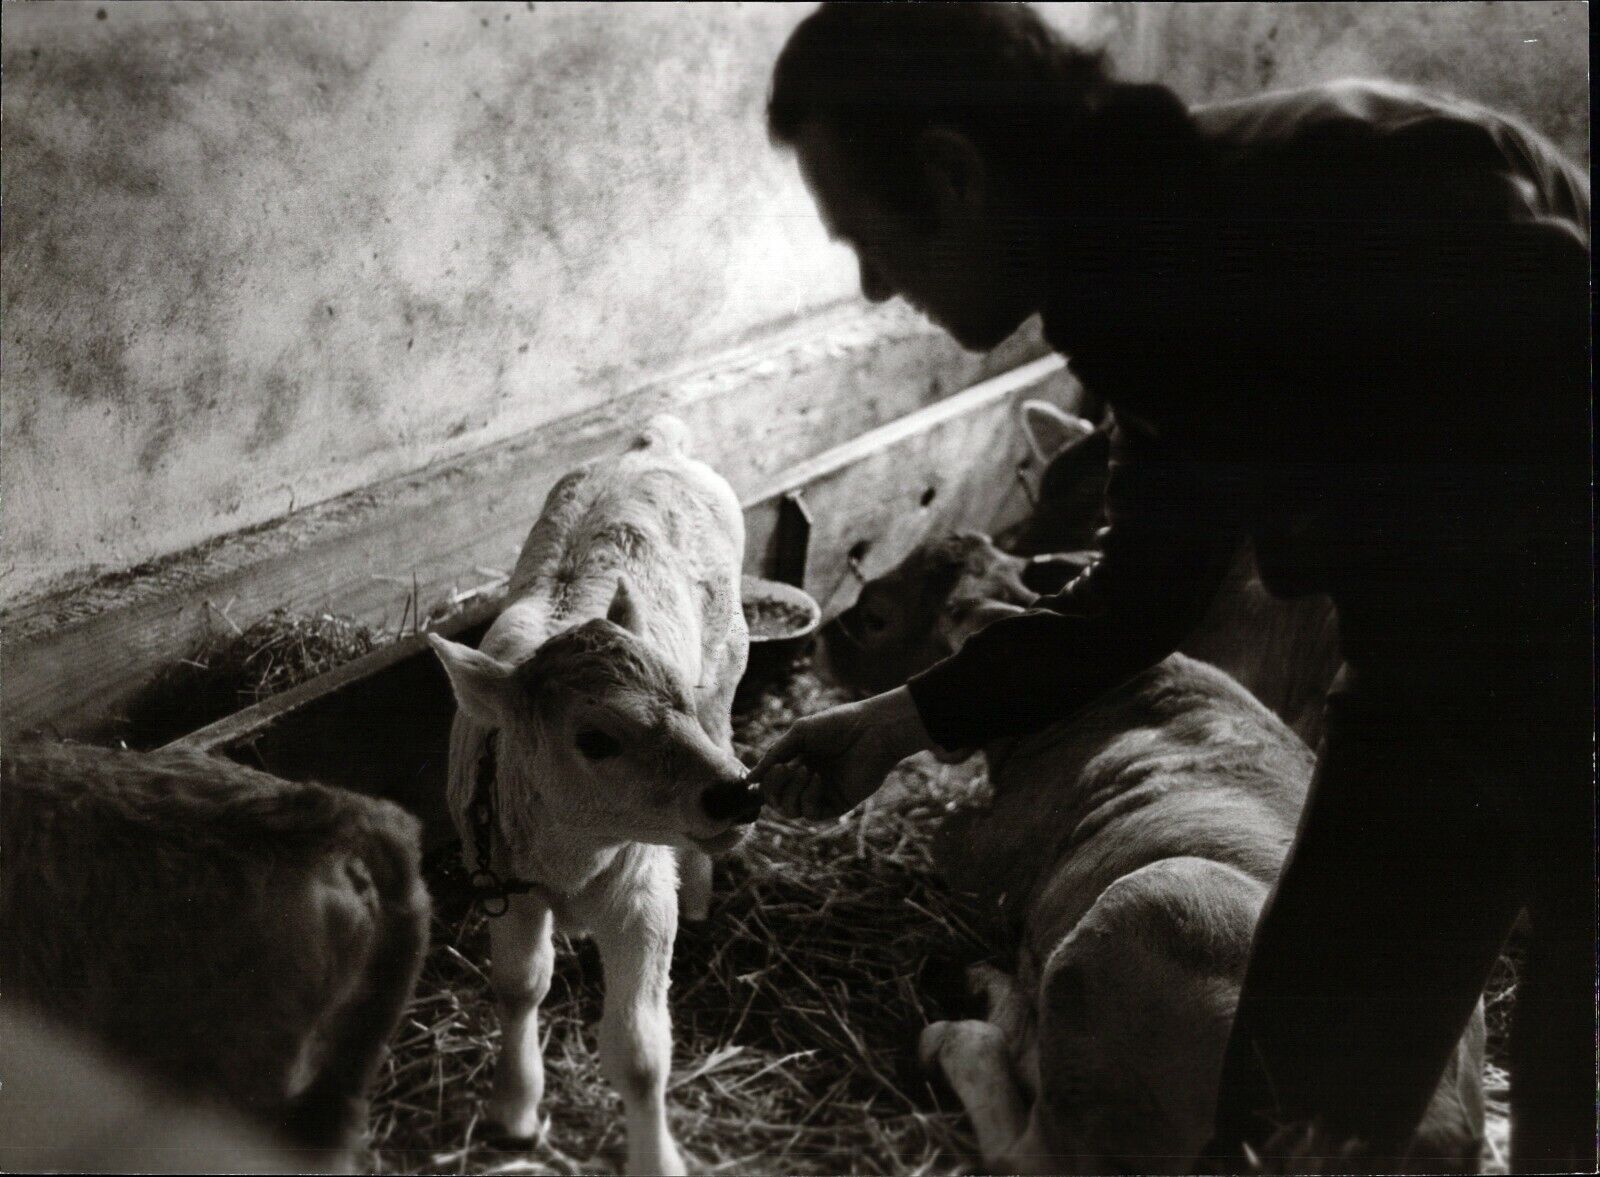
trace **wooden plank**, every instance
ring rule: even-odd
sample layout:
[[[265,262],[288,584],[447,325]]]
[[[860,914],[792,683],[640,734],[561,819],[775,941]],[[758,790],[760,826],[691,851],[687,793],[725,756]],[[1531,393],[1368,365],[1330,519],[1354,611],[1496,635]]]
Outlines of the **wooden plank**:
[[[7,735],[42,727],[60,734],[93,734],[163,668],[224,626],[245,626],[278,607],[302,614],[336,611],[382,631],[397,625],[415,588],[423,612],[509,569],[550,485],[574,464],[621,447],[650,413],[667,410],[683,415],[697,441],[696,452],[723,471],[743,495],[771,480],[776,472],[1003,368],[1038,350],[1037,336],[1025,333],[990,357],[969,357],[923,323],[881,312],[837,314],[819,326],[789,333],[770,346],[745,347],[733,360],[660,384],[482,451],[341,499],[68,595],[14,609],[0,619],[0,720]]]
[[[747,525],[767,537],[781,496],[798,488],[815,507],[807,586],[831,614],[853,601],[857,585],[850,550],[866,543],[856,564],[869,577],[888,569],[931,532],[960,527],[995,528],[1020,517],[1030,505],[1015,476],[1028,451],[1020,433],[1018,407],[1023,398],[1042,397],[1072,408],[1077,388],[1053,356],[984,383],[799,464],[756,491],[746,506]],[[378,762],[392,782],[412,782],[427,765],[437,769],[451,705],[442,672],[429,673],[432,661],[424,637],[408,637],[281,695],[229,716],[175,742],[175,746],[248,757],[285,776],[316,776],[357,789]],[[501,606],[497,596],[479,603],[437,630],[459,640],[475,640]],[[747,570],[760,573],[761,555],[752,548]],[[428,787],[407,785],[402,791],[426,800]],[[397,724],[395,708],[405,708],[409,718]],[[403,665],[419,658],[423,667]]]
[[[1046,399],[1075,408],[1079,391],[1058,356],[1048,356],[868,433],[793,468],[761,489],[747,510],[748,562],[756,565],[771,561],[778,503],[785,492],[799,489],[812,517],[812,539],[805,585],[829,618],[852,603],[861,582],[888,571],[929,535],[965,528],[997,531],[1024,518],[1032,504],[1017,475],[1032,461],[1020,424],[1019,404],[1026,399]]]

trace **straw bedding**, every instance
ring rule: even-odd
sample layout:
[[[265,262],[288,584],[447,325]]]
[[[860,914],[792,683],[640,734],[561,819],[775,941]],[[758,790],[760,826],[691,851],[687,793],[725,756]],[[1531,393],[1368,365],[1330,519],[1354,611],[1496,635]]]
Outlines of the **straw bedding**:
[[[898,769],[889,786],[858,812],[820,827],[765,816],[743,848],[718,863],[716,894],[708,921],[680,929],[673,969],[674,1066],[668,1099],[673,1131],[693,1170],[712,1173],[941,1174],[982,1171],[971,1132],[955,1097],[922,1074],[914,1056],[918,1031],[930,1020],[975,1014],[958,980],[964,965],[984,958],[1005,962],[1002,946],[987,941],[978,915],[935,874],[929,852],[930,833],[947,812],[985,799],[981,759],[953,768],[919,757]],[[540,1016],[550,1131],[532,1146],[494,1140],[479,1119],[498,1042],[497,1020],[487,980],[488,938],[484,917],[467,913],[459,896],[441,895],[433,947],[417,994],[374,1092],[370,1172],[577,1173],[620,1171],[624,1142],[620,1102],[600,1073],[595,1032],[605,990],[594,946],[558,940],[555,979]],[[736,719],[736,749],[748,763],[794,719],[843,699],[802,666],[786,683],[759,696]],[[1504,1071],[1490,1065],[1491,1137],[1485,1149],[1485,1171],[1505,1172]],[[1501,1062],[1512,973],[1503,965],[1491,990],[1491,1057]]]
[[[987,942],[977,913],[934,872],[928,848],[933,828],[953,808],[982,801],[986,786],[979,759],[954,768],[919,757],[898,769],[888,786],[859,811],[821,827],[764,817],[745,846],[719,863],[710,919],[680,929],[673,969],[674,1066],[668,1101],[673,1130],[693,1169],[716,1173],[955,1173],[980,1169],[971,1132],[955,1098],[922,1075],[914,1057],[917,1033],[929,1020],[975,1013],[958,980],[964,965],[984,958],[1006,963],[1002,946]],[[485,919],[434,878],[437,911],[426,969],[373,1092],[368,1172],[571,1173],[619,1170],[624,1148],[620,1102],[600,1072],[595,1035],[605,989],[592,944],[559,942],[554,983],[540,1014],[550,1131],[532,1147],[493,1139],[479,1119],[498,1045],[498,1021],[487,981],[488,939]],[[372,635],[340,618],[274,615],[172,669],[136,718],[145,746],[295,684],[372,649]],[[735,716],[735,747],[748,764],[794,719],[844,699],[802,665],[787,681],[743,701]],[[1507,1148],[1505,1046],[1517,959],[1504,958],[1489,987],[1490,1115],[1484,1170],[1504,1173]]]

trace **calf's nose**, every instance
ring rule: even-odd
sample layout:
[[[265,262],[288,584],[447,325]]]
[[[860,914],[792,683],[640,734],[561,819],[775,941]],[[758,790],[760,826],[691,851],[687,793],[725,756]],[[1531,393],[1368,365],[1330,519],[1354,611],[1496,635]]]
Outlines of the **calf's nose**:
[[[748,824],[758,819],[762,806],[762,798],[759,788],[742,780],[719,782],[705,790],[701,799],[702,808],[708,817],[715,821]]]

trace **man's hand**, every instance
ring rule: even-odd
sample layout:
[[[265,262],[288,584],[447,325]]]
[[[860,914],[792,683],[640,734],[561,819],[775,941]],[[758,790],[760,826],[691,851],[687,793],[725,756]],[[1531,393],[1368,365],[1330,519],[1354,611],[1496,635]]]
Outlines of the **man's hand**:
[[[768,749],[751,773],[751,780],[760,786],[765,801],[783,814],[815,820],[837,816],[856,806],[879,788],[892,768],[905,758],[933,746],[908,690],[902,687],[857,703],[844,704],[799,720]]]

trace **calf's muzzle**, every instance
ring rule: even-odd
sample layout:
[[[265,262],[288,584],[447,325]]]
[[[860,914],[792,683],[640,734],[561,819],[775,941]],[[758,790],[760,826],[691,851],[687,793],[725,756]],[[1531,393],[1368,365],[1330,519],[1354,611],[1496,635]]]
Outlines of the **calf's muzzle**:
[[[762,806],[760,789],[743,779],[716,783],[704,791],[701,798],[702,807],[707,816],[715,821],[749,825],[758,819]]]

